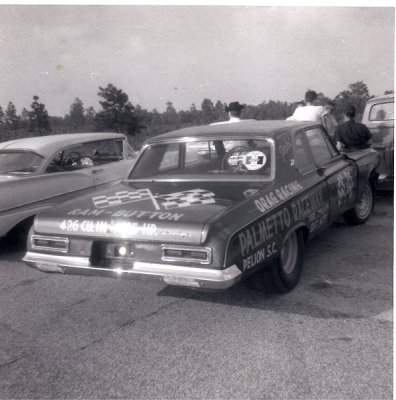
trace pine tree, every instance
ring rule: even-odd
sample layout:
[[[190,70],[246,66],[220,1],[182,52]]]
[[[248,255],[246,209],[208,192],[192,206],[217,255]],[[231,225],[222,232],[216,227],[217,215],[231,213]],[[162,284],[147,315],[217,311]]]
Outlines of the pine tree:
[[[0,127],[4,126],[5,122],[5,114],[2,107],[0,105]]]
[[[138,121],[134,114],[134,106],[129,102],[128,95],[120,89],[117,89],[114,85],[110,84],[105,88],[99,87],[98,95],[104,99],[100,103],[102,107],[102,111],[98,112],[95,117],[96,128],[101,131],[105,130],[109,130],[126,133],[132,135],[138,130]]]
[[[75,100],[74,101],[70,107],[70,112],[69,116],[70,120],[70,124],[72,128],[73,131],[82,131],[84,128],[85,123],[85,119],[83,103],[79,98],[75,98]]]
[[[14,130],[18,129],[19,125],[19,118],[17,115],[15,105],[11,102],[9,102],[5,113],[5,123],[8,128]]]
[[[33,102],[31,105],[32,110],[29,114],[29,131],[36,133],[38,135],[42,135],[46,133],[48,134],[51,130],[48,115],[48,113],[45,108],[45,104],[39,103],[39,96],[33,96]]]

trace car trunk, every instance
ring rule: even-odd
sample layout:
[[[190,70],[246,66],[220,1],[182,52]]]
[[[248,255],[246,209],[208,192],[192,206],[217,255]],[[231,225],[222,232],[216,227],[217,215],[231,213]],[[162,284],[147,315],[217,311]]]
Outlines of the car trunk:
[[[35,223],[35,232],[41,234],[74,236],[96,238],[130,239],[159,242],[200,244],[204,239],[207,232],[207,222],[211,219],[215,219],[227,209],[232,207],[237,203],[243,202],[249,194],[257,188],[257,184],[246,183],[206,182],[178,182],[136,183],[122,182],[101,192],[94,192],[69,202],[50,210],[37,217]]]

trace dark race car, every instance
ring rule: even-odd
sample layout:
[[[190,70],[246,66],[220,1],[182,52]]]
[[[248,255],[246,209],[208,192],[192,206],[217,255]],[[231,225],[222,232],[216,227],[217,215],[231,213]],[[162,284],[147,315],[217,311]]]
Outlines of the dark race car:
[[[23,261],[44,271],[111,276],[159,278],[169,285],[179,285],[204,289],[224,289],[247,277],[259,289],[287,292],[295,287],[299,280],[303,264],[303,248],[305,243],[342,215],[350,224],[362,224],[368,219],[373,208],[373,186],[377,177],[378,153],[370,148],[342,155],[333,145],[322,126],[314,123],[285,121],[242,121],[238,123],[188,128],[162,135],[147,141],[127,180],[108,186],[105,191],[91,193],[45,212],[37,217],[29,237],[28,250]]]

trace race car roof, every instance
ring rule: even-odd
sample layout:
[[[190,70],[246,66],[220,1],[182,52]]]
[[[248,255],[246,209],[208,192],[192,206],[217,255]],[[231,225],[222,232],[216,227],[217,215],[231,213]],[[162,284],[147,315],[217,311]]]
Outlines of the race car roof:
[[[96,140],[115,139],[121,139],[125,138],[125,135],[116,133],[108,133],[100,132],[98,133],[83,133],[63,134],[42,136],[17,139],[1,143],[0,144],[0,151],[8,150],[17,151],[15,150],[28,151],[32,151],[40,155],[45,157],[53,155],[57,151],[66,147]]]
[[[191,138],[214,138],[221,135],[238,137],[247,135],[252,136],[266,136],[273,137],[280,133],[292,131],[307,127],[312,127],[320,124],[313,122],[287,121],[285,120],[265,120],[261,121],[255,120],[243,120],[239,122],[209,125],[208,125],[185,128],[160,135],[148,140],[146,143],[150,144],[159,142],[163,142],[175,139],[179,139],[187,137]]]

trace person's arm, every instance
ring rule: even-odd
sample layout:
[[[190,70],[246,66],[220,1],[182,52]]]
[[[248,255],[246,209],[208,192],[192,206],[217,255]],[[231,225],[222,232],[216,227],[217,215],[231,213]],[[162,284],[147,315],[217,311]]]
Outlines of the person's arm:
[[[317,106],[317,111],[320,118],[320,120],[323,126],[327,129],[327,123],[328,113],[326,109],[322,106]]]
[[[328,115],[329,114],[325,113],[320,116],[320,117],[322,125],[324,126],[328,133],[329,130],[328,127]]]
[[[337,126],[335,130],[334,138],[336,142],[336,146],[338,150],[341,150],[344,146],[344,145],[340,132],[339,126]]]
[[[289,120],[298,121],[302,119],[300,118],[299,117],[301,107],[297,107],[294,112],[292,116],[287,119]]]

